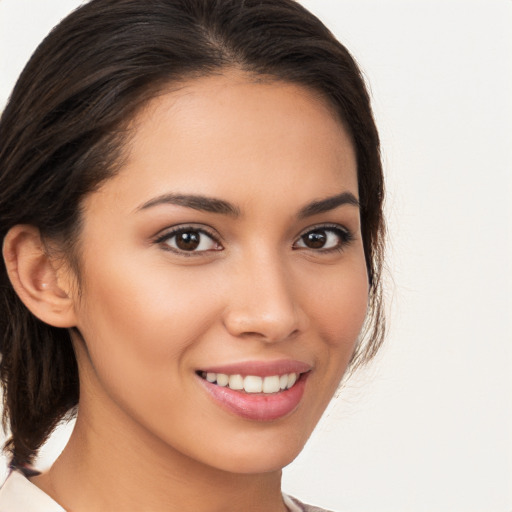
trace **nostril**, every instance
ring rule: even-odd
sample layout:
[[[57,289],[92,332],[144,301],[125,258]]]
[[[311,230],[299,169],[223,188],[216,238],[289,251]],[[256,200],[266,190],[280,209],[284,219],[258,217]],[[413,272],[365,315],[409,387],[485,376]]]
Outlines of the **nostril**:
[[[239,294],[232,294],[233,299],[224,312],[222,320],[227,331],[233,336],[243,338],[252,338],[270,342],[280,341],[294,337],[300,332],[304,330],[306,317],[283,278],[274,273],[274,279],[270,279],[268,274],[255,285],[241,290]]]

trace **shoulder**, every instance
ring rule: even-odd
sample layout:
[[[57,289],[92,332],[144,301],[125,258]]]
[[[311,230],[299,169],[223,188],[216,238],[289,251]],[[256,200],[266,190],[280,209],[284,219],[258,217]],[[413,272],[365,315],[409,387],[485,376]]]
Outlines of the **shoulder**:
[[[332,512],[332,511],[303,503],[296,498],[288,495],[283,495],[285,503],[288,508],[291,512]]]
[[[46,494],[36,486],[29,481],[21,472],[14,470],[9,475],[0,490],[0,512],[65,512],[65,510]]]

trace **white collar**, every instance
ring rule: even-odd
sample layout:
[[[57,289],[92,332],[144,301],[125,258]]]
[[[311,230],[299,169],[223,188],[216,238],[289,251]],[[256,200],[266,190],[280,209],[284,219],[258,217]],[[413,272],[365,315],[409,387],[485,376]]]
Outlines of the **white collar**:
[[[66,512],[63,508],[39,488],[28,480],[21,472],[15,470],[10,473],[0,491],[0,512]]]

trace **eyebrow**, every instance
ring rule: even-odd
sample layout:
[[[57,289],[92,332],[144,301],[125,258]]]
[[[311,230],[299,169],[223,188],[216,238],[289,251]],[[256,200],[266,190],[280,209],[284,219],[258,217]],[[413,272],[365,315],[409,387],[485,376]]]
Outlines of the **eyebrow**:
[[[136,211],[145,210],[163,204],[171,204],[207,212],[226,215],[236,218],[241,215],[240,209],[236,206],[226,201],[219,199],[200,195],[188,194],[171,194],[162,195],[152,199],[142,204]],[[314,201],[306,205],[299,210],[297,217],[302,219],[332,210],[343,205],[348,204],[359,208],[359,200],[350,192],[345,192],[323,199]]]
[[[340,206],[348,204],[359,208],[359,200],[350,192],[345,192],[323,199],[314,201],[305,206],[299,211],[298,216],[299,219],[303,219],[311,216],[330,211]]]
[[[227,215],[234,217],[240,217],[240,212],[239,208],[226,201],[201,195],[185,194],[164,194],[148,201],[136,209],[138,210],[144,210],[162,204],[171,204],[208,212]]]

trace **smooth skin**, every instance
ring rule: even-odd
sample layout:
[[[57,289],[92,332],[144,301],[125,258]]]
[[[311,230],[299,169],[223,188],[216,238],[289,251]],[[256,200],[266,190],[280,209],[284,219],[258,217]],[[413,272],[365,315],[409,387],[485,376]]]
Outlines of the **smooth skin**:
[[[350,137],[325,100],[305,88],[277,81],[264,81],[230,69],[223,74],[193,80],[152,100],[133,122],[124,169],[84,200],[84,223],[80,238],[81,297],[73,272],[43,253],[36,229],[19,225],[7,235],[4,250],[11,277],[20,296],[35,314],[52,325],[76,326],[82,337],[73,337],[79,368],[81,389],[78,417],[70,441],[52,468],[32,481],[72,512],[92,511],[273,512],[286,510],[280,495],[281,469],[298,455],[337,388],[355,347],[367,310],[368,284],[357,203],[330,204],[327,211],[313,212],[306,206],[342,194],[358,197],[356,157]],[[303,398],[291,413],[274,421],[249,421],[219,406],[205,390],[197,371],[207,367],[250,361],[273,361],[287,359],[305,362],[311,366]],[[174,205],[176,195],[220,199],[220,211],[204,211],[201,205]],[[177,228],[185,228],[180,236],[172,232]]]

